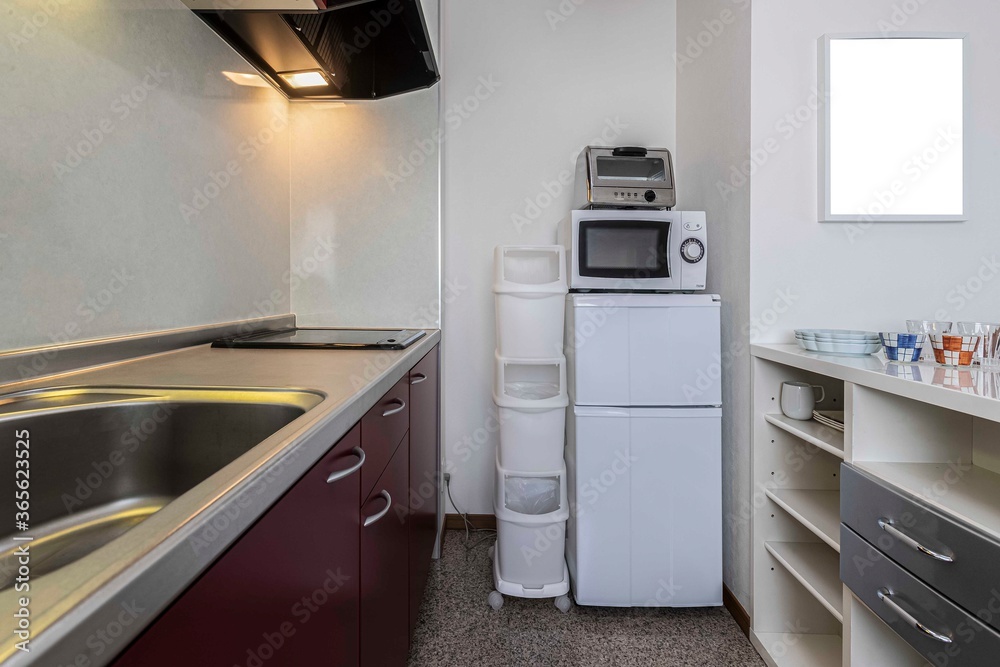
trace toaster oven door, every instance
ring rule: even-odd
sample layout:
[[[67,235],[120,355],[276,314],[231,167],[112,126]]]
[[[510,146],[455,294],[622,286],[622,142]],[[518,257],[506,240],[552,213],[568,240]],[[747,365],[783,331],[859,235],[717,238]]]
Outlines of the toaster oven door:
[[[582,278],[635,281],[671,279],[670,244],[671,225],[669,221],[660,221],[602,218],[580,220],[577,229],[578,257],[574,271]]]

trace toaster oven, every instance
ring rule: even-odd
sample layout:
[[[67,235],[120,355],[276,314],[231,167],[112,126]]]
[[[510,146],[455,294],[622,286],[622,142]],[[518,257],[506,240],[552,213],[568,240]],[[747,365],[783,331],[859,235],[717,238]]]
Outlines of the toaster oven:
[[[615,147],[586,147],[578,159],[574,209],[601,208],[672,209],[676,204],[676,196],[671,152],[664,148]]]

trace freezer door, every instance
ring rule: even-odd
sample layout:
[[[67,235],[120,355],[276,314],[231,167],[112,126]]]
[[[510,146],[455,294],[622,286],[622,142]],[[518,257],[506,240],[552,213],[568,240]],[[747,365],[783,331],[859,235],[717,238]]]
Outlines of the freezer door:
[[[634,606],[698,607],[722,605],[722,532],[721,409],[679,410],[633,409],[630,427],[631,443],[631,598]]]
[[[710,406],[721,405],[720,324],[720,309],[716,307],[672,307],[668,308],[629,308],[629,346],[630,406]]]
[[[570,363],[569,378],[571,399],[576,405],[637,407],[674,406],[721,406],[721,339],[719,303],[708,295],[611,295],[573,296],[568,301],[566,353]]]

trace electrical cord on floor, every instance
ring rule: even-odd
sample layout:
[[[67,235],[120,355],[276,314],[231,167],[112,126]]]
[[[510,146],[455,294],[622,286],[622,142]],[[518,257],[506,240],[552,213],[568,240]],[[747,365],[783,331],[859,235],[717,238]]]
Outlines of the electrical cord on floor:
[[[445,473],[444,478],[448,499],[461,517],[465,527],[465,545],[466,550],[470,550],[494,537],[497,532],[495,529],[485,528],[478,528],[473,525],[468,517],[467,513],[461,511],[457,504],[452,497],[450,486],[451,473]],[[470,534],[476,532],[487,533],[487,536],[481,538],[474,543],[470,545],[469,542],[471,538]]]

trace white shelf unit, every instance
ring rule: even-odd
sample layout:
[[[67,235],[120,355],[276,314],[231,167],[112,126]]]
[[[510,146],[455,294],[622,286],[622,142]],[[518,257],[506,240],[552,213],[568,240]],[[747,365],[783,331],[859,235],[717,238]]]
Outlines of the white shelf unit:
[[[814,421],[803,421],[790,418],[782,414],[764,414],[765,421],[839,458],[844,460],[844,433]]]
[[[840,491],[789,489],[767,489],[764,494],[838,553],[840,552]]]
[[[842,667],[841,649],[842,639],[840,635],[795,634],[783,633],[761,633],[752,637],[752,642],[770,667]]]
[[[1000,540],[1000,377],[971,369],[944,369],[933,364],[894,365],[878,357],[846,358],[806,352],[789,345],[753,345],[753,471],[754,479],[752,640],[769,666],[922,667],[928,664],[839,581],[840,512],[839,469],[841,459]],[[778,407],[780,384],[787,379],[822,385],[831,399],[820,408],[845,411],[845,432],[784,417]]]
[[[819,409],[844,410],[844,383],[801,369],[761,359],[753,359],[754,408],[753,474],[755,493],[753,505],[753,641],[770,665],[842,665],[843,591],[839,576],[840,524],[840,466],[845,456],[845,433],[815,422],[791,419],[780,413],[780,388],[784,381],[803,381],[824,387],[826,398]]]

